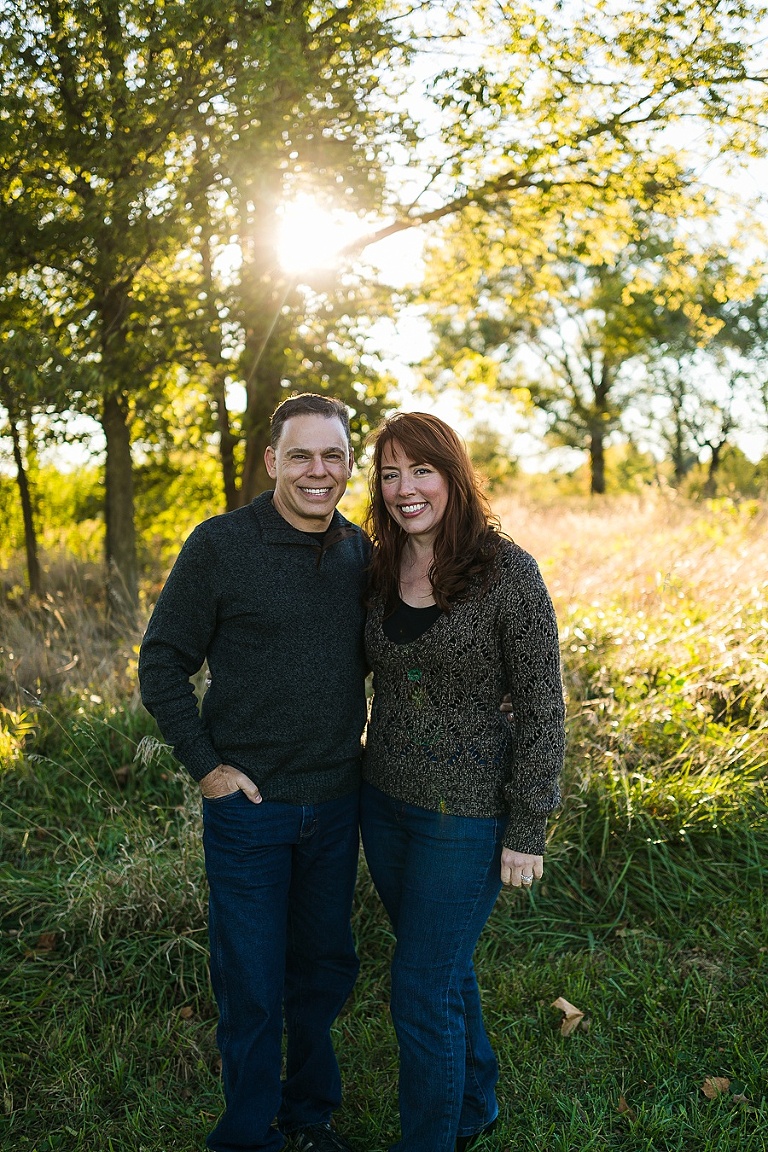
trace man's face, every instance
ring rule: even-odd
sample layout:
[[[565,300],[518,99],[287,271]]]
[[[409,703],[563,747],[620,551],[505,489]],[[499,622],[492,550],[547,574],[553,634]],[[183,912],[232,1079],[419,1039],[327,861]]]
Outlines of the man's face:
[[[318,414],[302,414],[288,418],[283,426],[277,445],[266,449],[265,461],[268,474],[275,482],[273,503],[283,518],[298,530],[320,533],[327,528],[336,506],[344,493],[352,469],[353,457],[341,421],[336,417],[328,417]]]

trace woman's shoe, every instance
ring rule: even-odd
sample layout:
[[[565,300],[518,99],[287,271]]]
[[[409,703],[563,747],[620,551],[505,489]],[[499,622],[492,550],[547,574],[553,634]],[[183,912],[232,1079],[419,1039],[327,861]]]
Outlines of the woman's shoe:
[[[455,1152],[468,1152],[485,1136],[490,1134],[496,1126],[497,1120],[496,1118],[479,1131],[468,1136],[457,1137],[455,1147]]]

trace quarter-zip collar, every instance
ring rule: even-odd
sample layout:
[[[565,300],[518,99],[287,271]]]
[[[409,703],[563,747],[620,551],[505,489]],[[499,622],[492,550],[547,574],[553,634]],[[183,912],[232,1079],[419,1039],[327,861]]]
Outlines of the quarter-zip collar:
[[[357,531],[336,509],[321,542],[315,538],[314,534],[305,532],[292,526],[282,517],[273,504],[271,490],[261,494],[252,501],[251,506],[260,524],[264,544],[283,544],[310,547],[318,551],[318,564],[326,551],[337,543],[355,536]]]

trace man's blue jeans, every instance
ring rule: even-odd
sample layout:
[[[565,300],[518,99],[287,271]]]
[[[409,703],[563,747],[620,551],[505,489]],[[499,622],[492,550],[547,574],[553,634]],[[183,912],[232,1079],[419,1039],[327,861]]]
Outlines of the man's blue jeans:
[[[329,1031],[355,983],[359,965],[352,940],[350,918],[358,855],[358,793],[317,805],[296,805],[265,801],[255,805],[239,793],[203,802],[205,862],[209,885],[209,920],[211,979],[219,1010],[217,1040],[221,1055],[226,1111],[206,1143],[215,1152],[275,1152],[284,1144],[281,1133],[328,1120],[341,1099],[340,1075]],[[287,1037],[286,1076],[281,1084],[283,1018]]]
[[[391,1012],[400,1050],[399,1091],[401,1138],[391,1152],[453,1152],[456,1136],[473,1134],[495,1119],[498,1111],[495,1092],[499,1069],[483,1025],[479,993],[472,960],[474,949],[500,890],[500,858],[504,821],[442,814],[397,801],[364,782],[361,797],[361,825],[364,848],[372,878],[393,925],[397,941],[392,964]]]

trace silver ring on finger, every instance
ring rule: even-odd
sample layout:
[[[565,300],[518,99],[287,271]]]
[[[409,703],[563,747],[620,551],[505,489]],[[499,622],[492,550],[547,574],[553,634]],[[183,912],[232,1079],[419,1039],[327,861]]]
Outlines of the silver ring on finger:
[[[530,876],[522,875],[521,878],[523,884],[528,885],[532,885],[534,877],[532,875]]]

